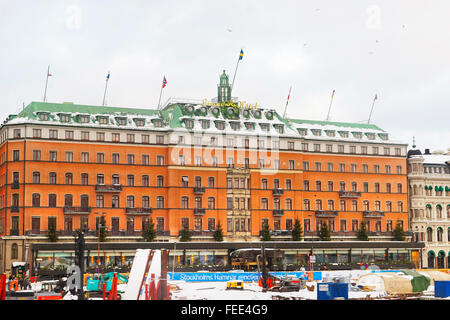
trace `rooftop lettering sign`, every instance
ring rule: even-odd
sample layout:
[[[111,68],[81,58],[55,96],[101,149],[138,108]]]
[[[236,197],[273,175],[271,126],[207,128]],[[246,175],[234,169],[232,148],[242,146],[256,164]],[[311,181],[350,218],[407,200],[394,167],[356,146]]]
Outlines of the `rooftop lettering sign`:
[[[247,103],[244,101],[232,102],[234,101],[220,102],[213,102],[206,100],[208,99],[203,99],[202,102],[202,106],[222,107],[236,107],[242,109],[251,109],[255,110],[258,109],[258,103],[252,104]]]

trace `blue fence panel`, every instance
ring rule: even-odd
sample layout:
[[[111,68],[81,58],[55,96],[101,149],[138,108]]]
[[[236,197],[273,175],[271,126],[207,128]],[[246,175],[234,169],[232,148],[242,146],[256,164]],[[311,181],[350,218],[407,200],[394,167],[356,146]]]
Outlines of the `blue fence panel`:
[[[181,280],[189,282],[198,282],[207,281],[216,282],[221,281],[240,280],[246,282],[254,281],[258,281],[258,272],[173,272],[168,272],[168,276],[169,280]],[[273,276],[283,277],[287,275],[305,279],[307,279],[306,272],[270,272]]]

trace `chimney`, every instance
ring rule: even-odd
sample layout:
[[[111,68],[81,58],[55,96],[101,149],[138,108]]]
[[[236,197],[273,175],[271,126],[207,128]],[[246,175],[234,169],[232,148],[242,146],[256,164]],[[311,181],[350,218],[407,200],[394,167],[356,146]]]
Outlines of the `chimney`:
[[[431,154],[430,151],[430,149],[425,149],[425,153],[423,153],[427,155]]]

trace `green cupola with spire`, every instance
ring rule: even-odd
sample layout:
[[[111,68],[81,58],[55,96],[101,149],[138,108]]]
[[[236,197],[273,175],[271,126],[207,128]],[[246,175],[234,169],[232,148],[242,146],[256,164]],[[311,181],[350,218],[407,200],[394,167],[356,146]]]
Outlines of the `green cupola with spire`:
[[[218,86],[218,101],[219,103],[232,101],[231,100],[231,87],[229,83],[229,79],[227,73],[226,75],[225,70],[223,70],[223,74],[220,77],[220,82]]]

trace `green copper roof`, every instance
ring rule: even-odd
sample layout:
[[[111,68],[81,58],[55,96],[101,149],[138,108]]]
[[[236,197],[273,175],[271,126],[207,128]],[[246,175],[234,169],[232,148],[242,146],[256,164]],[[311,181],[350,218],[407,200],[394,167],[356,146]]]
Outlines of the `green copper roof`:
[[[17,115],[11,115],[5,122],[29,120],[36,121],[42,120],[38,113],[50,113],[45,121],[56,121],[60,122],[58,113],[70,114],[72,124],[77,123],[81,125],[86,123],[103,125],[95,118],[99,118],[103,115],[109,118],[107,125],[117,125],[121,127],[127,126],[131,128],[138,126],[152,128],[169,129],[186,128],[186,119],[190,117],[194,120],[207,119],[211,121],[219,120],[231,123],[227,127],[230,132],[245,130],[246,126],[238,127],[230,122],[236,121],[253,122],[257,128],[257,124],[266,126],[274,134],[279,134],[299,136],[298,128],[303,125],[316,136],[315,131],[337,131],[341,128],[346,131],[355,132],[368,130],[379,136],[386,135],[387,140],[387,133],[376,125],[370,124],[311,120],[292,119],[284,118],[274,110],[259,109],[255,110],[239,108],[235,103],[230,102],[230,105],[218,106],[205,106],[193,103],[177,102],[170,104],[161,110],[83,105],[68,103],[32,102]],[[92,116],[88,122],[82,122],[80,117],[85,114]],[[136,118],[144,119],[145,125],[137,125]],[[118,118],[129,118],[125,123],[118,123]],[[208,127],[210,131],[220,129],[216,126]],[[161,119],[162,123],[156,127],[156,119]],[[324,128],[314,127],[315,125],[324,126]],[[200,129],[197,122],[196,130]],[[284,126],[279,132],[279,126]],[[370,140],[375,140],[373,134]],[[365,137],[370,135],[366,133]]]
[[[367,129],[381,131],[386,132],[377,126],[372,124],[354,123],[325,121],[313,120],[287,119],[290,121],[294,123],[301,124],[324,125],[322,126],[331,125],[341,127],[360,129]]]
[[[69,103],[63,103],[31,102],[28,106],[23,109],[18,115],[18,117],[25,117],[31,119],[37,119],[36,114],[38,112],[58,112],[65,113],[63,112],[72,113],[99,114],[115,114],[119,113],[124,114],[138,114],[148,116],[154,116],[159,114],[158,110],[116,107],[96,106],[81,105]]]

